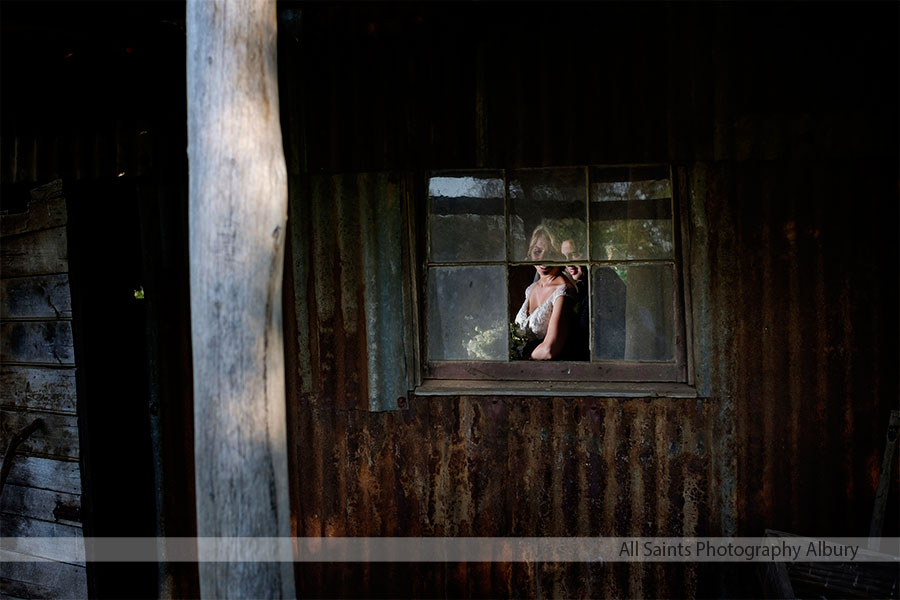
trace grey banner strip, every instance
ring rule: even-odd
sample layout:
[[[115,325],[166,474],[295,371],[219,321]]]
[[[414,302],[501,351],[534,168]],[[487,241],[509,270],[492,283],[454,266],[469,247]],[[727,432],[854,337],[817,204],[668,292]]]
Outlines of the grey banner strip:
[[[742,538],[688,537],[635,538],[573,537],[478,537],[406,538],[360,537],[276,538],[252,537],[147,538],[0,537],[0,559],[11,562],[49,560],[77,564],[89,562],[400,562],[424,563],[429,562],[796,562],[900,562],[900,538],[816,538],[793,536]],[[878,543],[879,552],[867,549],[874,541]]]

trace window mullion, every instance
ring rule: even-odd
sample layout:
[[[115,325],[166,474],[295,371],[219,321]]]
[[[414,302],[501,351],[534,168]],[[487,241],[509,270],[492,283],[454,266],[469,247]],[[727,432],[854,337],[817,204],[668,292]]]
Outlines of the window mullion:
[[[506,339],[507,353],[506,360],[509,361],[511,353],[510,344],[511,335],[509,317],[510,308],[509,303],[509,270],[510,248],[510,242],[509,201],[509,190],[508,173],[507,169],[503,169],[504,189],[504,221],[505,225],[504,229],[505,245],[505,265],[504,272],[505,276],[504,287],[504,296],[506,308]]]
[[[592,223],[590,212],[590,168],[585,167],[585,209],[586,229],[584,254],[587,260],[586,268],[587,286],[588,332],[588,346],[589,356],[588,361],[593,363],[595,342],[594,337],[594,318],[593,295],[592,251],[591,236]]]
[[[509,264],[510,256],[510,243],[511,233],[509,217],[510,212],[509,201],[509,188],[508,173],[507,169],[503,169],[504,189],[504,208],[505,238],[505,261]]]

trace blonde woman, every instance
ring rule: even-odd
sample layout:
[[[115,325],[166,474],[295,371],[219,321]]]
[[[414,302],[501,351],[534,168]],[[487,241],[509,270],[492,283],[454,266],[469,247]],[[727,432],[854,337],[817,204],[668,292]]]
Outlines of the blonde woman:
[[[550,360],[559,359],[564,349],[569,326],[570,299],[576,288],[566,275],[563,267],[557,266],[535,265],[537,278],[525,291],[525,299],[515,319],[515,323],[526,342],[524,357],[536,360]],[[550,231],[545,226],[538,226],[533,232],[527,255],[528,260],[560,261],[564,259]]]

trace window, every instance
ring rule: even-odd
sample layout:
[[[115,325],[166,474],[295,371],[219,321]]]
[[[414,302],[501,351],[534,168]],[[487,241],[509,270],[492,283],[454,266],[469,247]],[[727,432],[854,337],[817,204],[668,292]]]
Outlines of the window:
[[[679,240],[671,171],[668,166],[581,167],[437,172],[429,176],[425,273],[425,379],[556,380],[595,382],[686,382],[687,378]],[[537,280],[537,265],[567,278],[565,306],[565,347],[554,361],[529,360],[536,336],[515,323],[528,289]]]

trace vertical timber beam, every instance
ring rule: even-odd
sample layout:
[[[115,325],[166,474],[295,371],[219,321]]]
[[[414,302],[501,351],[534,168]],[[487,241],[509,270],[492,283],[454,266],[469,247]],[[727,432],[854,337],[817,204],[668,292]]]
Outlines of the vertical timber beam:
[[[248,538],[233,546],[216,546],[214,562],[201,562],[199,570],[201,594],[213,598],[246,597],[262,598],[295,597],[292,562],[220,562],[236,558],[235,552],[265,548],[263,538],[289,538],[290,528],[286,444],[285,380],[282,329],[281,289],[287,206],[287,179],[279,117],[276,53],[276,6],[274,0],[189,0],[187,7],[187,56],[191,319],[193,350],[196,478],[198,535],[202,537]]]

